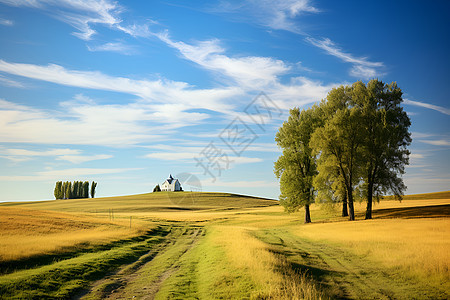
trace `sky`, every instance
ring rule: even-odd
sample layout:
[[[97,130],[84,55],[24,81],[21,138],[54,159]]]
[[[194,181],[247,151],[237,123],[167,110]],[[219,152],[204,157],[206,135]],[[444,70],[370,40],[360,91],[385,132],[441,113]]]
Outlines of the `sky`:
[[[281,153],[274,140],[275,134],[293,107],[307,108],[324,98],[333,87],[377,78],[387,83],[396,82],[403,92],[403,107],[411,119],[412,138],[410,162],[403,177],[409,194],[450,190],[450,58],[450,1],[312,1],[306,0],[180,1],[38,0],[0,0],[0,200],[52,200],[55,181],[97,181],[97,197],[148,193],[171,174],[181,179],[184,189],[237,193],[278,199],[280,186],[273,172],[273,164]]]

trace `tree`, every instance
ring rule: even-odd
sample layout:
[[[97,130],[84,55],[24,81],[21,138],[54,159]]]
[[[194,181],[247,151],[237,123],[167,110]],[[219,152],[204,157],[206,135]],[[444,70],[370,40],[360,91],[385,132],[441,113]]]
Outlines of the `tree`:
[[[357,92],[354,101],[361,107],[363,118],[363,129],[365,133],[362,148],[364,157],[362,178],[364,182],[362,189],[367,199],[367,205],[365,219],[372,219],[372,210],[373,196],[378,200],[381,195],[389,191],[393,193],[400,200],[406,187],[402,179],[399,175],[404,174],[404,168],[409,162],[409,156],[410,152],[407,149],[411,142],[411,135],[408,130],[411,123],[409,117],[400,105],[402,102],[402,92],[395,82],[389,84],[385,84],[378,80],[372,80],[366,85],[361,82],[354,83],[354,88]]]
[[[62,189],[62,181],[57,181],[55,185],[54,193],[55,199],[62,199],[63,197],[61,193]]]
[[[316,159],[309,145],[312,134],[320,124],[320,120],[317,106],[313,106],[311,109],[300,111],[298,107],[290,110],[290,115],[287,121],[283,123],[278,132],[275,139],[279,147],[283,148],[283,153],[274,164],[274,171],[276,175],[280,180],[280,202],[284,207],[287,212],[294,212],[305,206],[305,223],[310,223],[311,221],[309,206],[314,200],[315,191],[313,185],[313,178],[317,174],[316,167]]]
[[[154,187],[153,192],[160,192],[161,190],[159,184],[158,184]]]
[[[90,182],[86,181],[84,183],[83,181],[82,188],[82,198],[89,198],[89,183]]]
[[[94,198],[95,196],[96,189],[97,183],[93,181],[91,185],[91,197]]]
[[[342,203],[342,211],[341,216],[344,217],[350,216],[348,214],[347,191],[338,167],[332,164],[328,166],[327,164],[328,168],[325,172],[326,167],[322,165],[322,172],[318,173],[314,180],[313,184],[318,193],[317,197],[320,199],[324,199],[329,202],[336,203]]]
[[[81,181],[78,182],[78,187],[77,198],[83,198],[83,182]]]
[[[65,196],[66,194],[66,199],[71,199],[73,198],[72,191],[72,184],[71,182],[67,182],[66,187]]]
[[[363,141],[363,133],[361,129],[362,114],[360,108],[356,106],[353,100],[355,92],[354,88],[349,86],[341,86],[330,91],[327,96],[326,101],[322,101],[321,108],[326,120],[324,126],[317,129],[312,136],[310,146],[314,149],[314,153],[320,156],[317,163],[318,173],[328,173],[330,169],[337,170],[341,181],[338,183],[343,185],[347,196],[349,219],[354,221],[354,201],[353,192],[360,182],[360,169],[361,149]]]

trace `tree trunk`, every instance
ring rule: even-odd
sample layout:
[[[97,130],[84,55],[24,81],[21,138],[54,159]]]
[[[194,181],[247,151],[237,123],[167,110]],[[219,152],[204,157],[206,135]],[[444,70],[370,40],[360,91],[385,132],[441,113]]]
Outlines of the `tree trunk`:
[[[372,214],[373,190],[373,184],[371,183],[369,183],[368,186],[367,204],[365,219],[372,219]]]
[[[348,216],[347,201],[347,197],[346,192],[343,196],[342,207],[342,217],[346,217]]]
[[[351,221],[355,220],[354,209],[353,199],[352,190],[350,187],[348,190],[347,188],[348,209],[349,207],[349,220]]]
[[[305,205],[305,223],[311,223],[310,210],[309,205]]]

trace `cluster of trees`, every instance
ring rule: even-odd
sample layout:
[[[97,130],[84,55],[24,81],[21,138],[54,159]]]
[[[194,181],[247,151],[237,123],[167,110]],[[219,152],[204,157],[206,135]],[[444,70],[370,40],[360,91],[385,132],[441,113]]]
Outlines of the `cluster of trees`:
[[[275,163],[274,172],[280,180],[280,202],[289,213],[305,207],[305,222],[311,222],[309,206],[316,199],[342,203],[342,215],[354,220],[354,199],[364,199],[367,203],[365,218],[372,219],[372,203],[386,193],[392,193],[400,200],[406,188],[401,177],[405,167],[409,162],[409,152],[407,148],[411,142],[411,135],[409,131],[411,121],[401,106],[402,101],[402,92],[395,82],[387,84],[375,79],[366,84],[359,81],[350,86],[341,86],[330,91],[325,99],[319,104],[305,110],[291,109],[289,118],[278,131],[275,140],[284,152]]]
[[[153,192],[161,192],[161,188],[160,188],[159,184],[158,184],[154,187]]]
[[[73,183],[68,181],[64,182],[58,181],[55,186],[54,193],[55,199],[70,199],[89,198],[89,191],[92,198],[94,198],[96,190],[97,183],[93,181],[89,190],[89,182],[87,181],[84,182],[80,181],[74,181]]]

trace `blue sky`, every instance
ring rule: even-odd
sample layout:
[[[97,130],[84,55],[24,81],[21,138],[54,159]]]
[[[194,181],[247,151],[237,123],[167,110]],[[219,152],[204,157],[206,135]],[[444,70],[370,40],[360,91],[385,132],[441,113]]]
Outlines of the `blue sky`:
[[[55,180],[94,180],[98,182],[98,196],[123,195],[149,192],[169,175],[188,173],[198,177],[203,191],[222,191],[278,198],[279,186],[273,172],[273,163],[281,153],[274,142],[275,133],[293,106],[306,108],[319,101],[335,86],[377,78],[389,83],[395,80],[404,93],[404,107],[412,121],[412,152],[404,179],[410,193],[450,190],[450,105],[449,101],[450,5],[449,1],[362,1],[319,1],[297,0],[275,1],[200,1],[0,0],[0,189],[0,200],[27,200],[52,199]],[[197,188],[186,183],[185,189]]]

